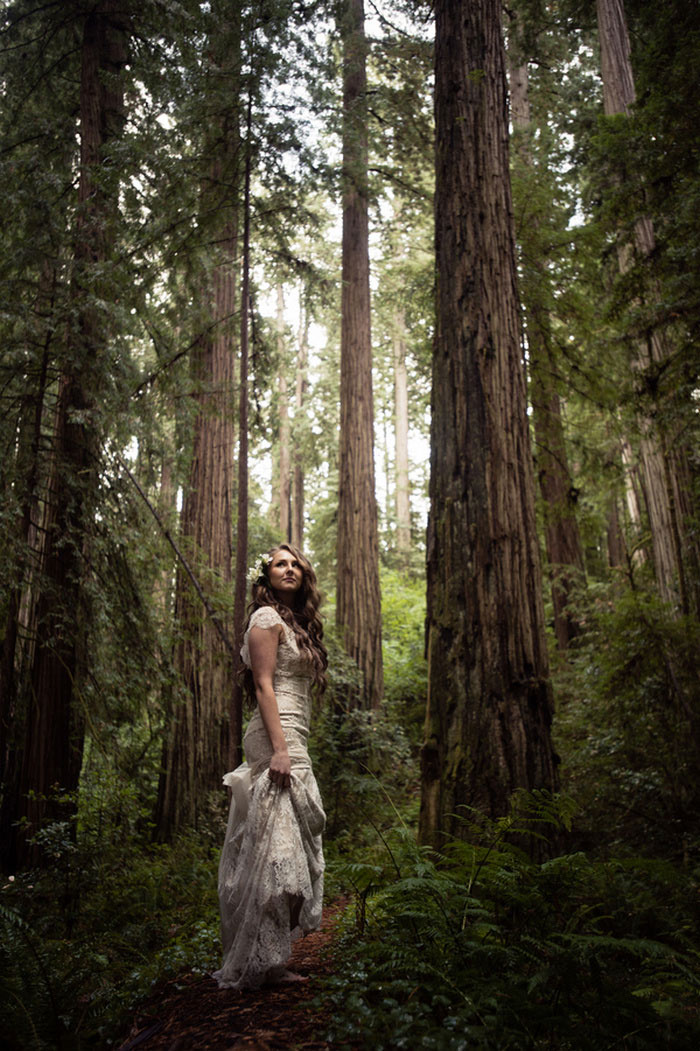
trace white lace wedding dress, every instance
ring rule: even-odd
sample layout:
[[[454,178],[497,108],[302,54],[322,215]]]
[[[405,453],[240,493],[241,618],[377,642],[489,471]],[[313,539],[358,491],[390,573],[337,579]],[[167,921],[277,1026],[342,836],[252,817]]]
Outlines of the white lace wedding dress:
[[[324,865],[321,836],[326,820],[308,752],[308,737],[311,709],[311,676],[308,663],[300,657],[293,632],[272,607],[263,607],[253,612],[240,654],[249,667],[248,633],[252,627],[268,628],[283,625],[273,685],[292,765],[290,789],[283,789],[273,784],[267,775],[272,749],[258,709],[251,719],[243,741],[247,761],[223,779],[233,790],[225,841],[220,859],[218,884],[224,957],[221,969],[213,973],[221,988],[252,988],[281,975],[290,956],[293,939],[318,927],[321,921]]]

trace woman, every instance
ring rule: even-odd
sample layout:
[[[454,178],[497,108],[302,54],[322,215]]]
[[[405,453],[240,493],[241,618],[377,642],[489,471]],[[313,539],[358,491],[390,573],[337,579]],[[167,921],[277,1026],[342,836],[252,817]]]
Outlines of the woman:
[[[222,988],[252,988],[264,983],[302,980],[286,968],[293,939],[318,927],[321,920],[324,864],[321,841],[325,815],[307,751],[312,688],[325,689],[327,661],[315,574],[308,560],[291,545],[281,544],[263,560],[262,572],[253,585],[251,606],[241,654],[246,670],[244,678],[247,694],[258,703],[243,740],[247,762],[223,779],[233,790],[226,837],[219,867],[219,890],[224,958],[222,967],[214,976]]]

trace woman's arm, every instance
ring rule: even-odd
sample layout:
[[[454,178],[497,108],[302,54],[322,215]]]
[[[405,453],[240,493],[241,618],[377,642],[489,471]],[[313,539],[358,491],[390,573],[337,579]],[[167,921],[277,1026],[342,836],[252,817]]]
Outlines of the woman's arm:
[[[291,763],[286,739],[282,727],[273,685],[278,648],[283,629],[281,623],[271,628],[252,627],[249,632],[248,641],[249,654],[257,701],[263,723],[268,733],[272,747],[273,753],[270,761],[269,776],[273,782],[281,787],[289,787],[291,778]]]

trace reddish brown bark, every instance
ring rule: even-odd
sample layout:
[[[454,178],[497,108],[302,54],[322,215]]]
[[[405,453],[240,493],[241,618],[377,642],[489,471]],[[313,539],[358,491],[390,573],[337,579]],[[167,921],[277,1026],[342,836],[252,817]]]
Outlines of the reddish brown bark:
[[[295,391],[295,406],[293,436],[292,520],[292,544],[303,550],[304,524],[304,466],[302,442],[305,399],[307,388],[308,349],[308,314],[302,305],[299,331]]]
[[[165,752],[158,807],[158,836],[165,840],[179,827],[197,824],[210,792],[219,787],[229,759],[229,701],[233,688],[231,659],[213,624],[206,615],[185,571],[179,566],[176,578],[175,619],[179,635],[175,651],[175,663],[184,687],[182,699],[175,707]],[[230,405],[233,385],[233,334],[220,331],[215,338],[205,337],[196,344],[192,361],[192,376],[196,383],[197,414],[189,486],[184,499],[181,520],[181,541],[208,593],[230,585],[232,580],[231,507],[234,432]],[[231,302],[235,279],[230,269],[225,282],[220,274],[214,285],[212,311],[226,310],[217,317],[232,315]]]
[[[664,431],[664,425],[647,415],[638,418],[640,434],[639,454],[642,486],[651,535],[654,570],[659,593],[663,599],[687,614],[691,604],[686,563],[697,565],[698,547],[686,525],[692,506],[688,485],[687,450]],[[603,86],[604,111],[606,115],[629,114],[635,99],[635,86],[631,60],[631,52],[623,0],[596,0]],[[634,251],[642,258],[648,257],[655,249],[655,236],[652,220],[641,214],[635,221],[633,244],[620,243],[618,250],[619,271],[624,274],[632,264]],[[664,362],[670,351],[661,332],[651,331],[648,339],[637,341],[632,367],[641,373]]]
[[[505,64],[498,0],[439,0],[436,6],[436,55],[435,59],[437,312],[433,367],[427,629],[429,681],[423,761],[420,836],[424,843],[439,843],[445,835],[461,833],[460,806],[476,806],[492,816],[504,813],[515,788],[556,788],[557,778],[550,736],[552,701],[548,672],[534,506],[534,480],[527,422],[525,380],[521,353],[509,167]]]
[[[570,604],[573,592],[584,582],[584,556],[576,516],[576,494],[570,475],[552,345],[551,318],[547,304],[551,298],[545,258],[539,254],[538,233],[541,219],[536,213],[523,216],[523,224],[528,226],[528,240],[538,257],[529,259],[530,279],[523,305],[526,321],[531,400],[535,435],[535,459],[544,515],[545,543],[553,603],[555,635],[562,651],[579,632],[579,624]],[[519,157],[526,171],[533,168],[532,154],[527,137],[531,132],[527,65],[515,64],[510,67],[510,110],[514,129],[519,133]]]
[[[200,208],[204,228],[209,233],[212,255],[211,266],[202,283],[202,293],[209,307],[205,331],[195,343],[191,359],[191,375],[196,412],[189,482],[184,498],[180,524],[181,544],[211,604],[217,608],[216,592],[229,590],[232,583],[232,506],[235,432],[234,397],[237,303],[238,199],[234,190],[239,181],[239,141],[237,96],[225,101],[206,133],[205,144],[213,159],[203,187]],[[174,657],[181,683],[180,695],[174,696],[164,751],[156,814],[157,838],[165,840],[182,827],[196,827],[209,807],[212,793],[220,791],[221,779],[229,764],[233,740],[240,740],[240,719],[236,720],[231,708],[235,685],[231,654],[195,592],[187,572],[179,565],[176,579],[175,618],[178,634]],[[227,32],[211,43],[210,62],[219,87],[224,80],[234,94],[238,86],[237,25],[230,25]],[[230,632],[230,622],[219,612],[224,628]]]
[[[377,510],[375,494],[374,437],[368,234],[366,46],[363,0],[344,0],[341,21],[343,45],[343,157],[342,194],[343,198],[340,419],[336,621],[343,634],[346,652],[355,660],[363,675],[362,705],[375,708],[383,696]]]
[[[411,549],[411,533],[408,434],[409,430],[408,409],[408,374],[406,366],[406,341],[405,320],[403,310],[397,309],[394,318],[393,343],[394,403],[395,449],[395,498],[396,520],[396,546],[399,557],[404,563],[408,560]]]
[[[289,413],[289,396],[286,370],[284,332],[284,304],[283,289],[279,285],[277,293],[277,336],[279,365],[278,366],[279,428],[278,432],[279,472],[279,538],[291,541],[291,489],[292,485],[291,468],[291,431]]]
[[[252,125],[252,93],[249,88],[247,104],[245,142],[246,146],[243,197],[243,242],[240,308],[239,436],[238,455],[237,522],[234,603],[234,646],[238,661],[230,709],[230,741],[229,764],[233,769],[242,761],[242,724],[243,702],[240,651],[243,640],[247,583],[249,482],[248,475],[249,345],[250,277],[251,187],[252,149],[251,135]]]

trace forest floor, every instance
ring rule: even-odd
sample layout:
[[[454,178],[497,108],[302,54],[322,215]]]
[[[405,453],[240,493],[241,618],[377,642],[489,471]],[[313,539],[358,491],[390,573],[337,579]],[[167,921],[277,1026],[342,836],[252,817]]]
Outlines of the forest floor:
[[[219,989],[213,978],[185,973],[160,988],[135,1013],[129,1033],[117,1051],[324,1051],[331,1046],[318,1035],[326,1028],[327,1014],[313,1002],[318,994],[319,978],[334,971],[331,947],[335,925],[347,902],[339,902],[325,908],[321,928],[295,943],[289,967],[309,980],[245,992]]]

